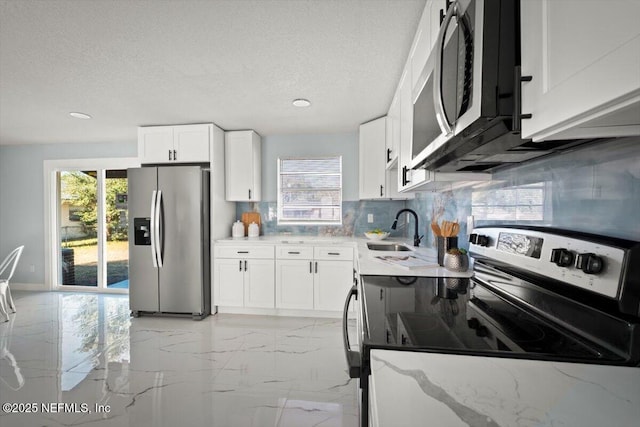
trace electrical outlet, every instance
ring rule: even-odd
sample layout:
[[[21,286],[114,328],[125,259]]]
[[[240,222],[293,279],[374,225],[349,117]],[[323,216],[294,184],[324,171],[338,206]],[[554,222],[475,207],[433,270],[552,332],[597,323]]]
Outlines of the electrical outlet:
[[[369,213],[367,216],[367,221],[368,223],[372,223],[374,222],[374,218],[373,214]]]

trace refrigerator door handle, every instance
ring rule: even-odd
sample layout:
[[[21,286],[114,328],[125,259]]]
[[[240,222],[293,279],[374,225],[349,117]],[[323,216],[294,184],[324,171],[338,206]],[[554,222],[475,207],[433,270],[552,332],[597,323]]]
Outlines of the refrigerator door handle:
[[[156,221],[155,216],[157,195],[157,191],[155,189],[152,194],[151,203],[150,225],[151,249],[153,267],[156,268],[158,267],[157,258],[156,251],[157,253],[156,246],[157,246],[155,232],[155,227]]]
[[[162,244],[161,238],[160,223],[161,217],[162,195],[162,191],[158,189],[157,195],[155,213],[155,231],[157,261],[158,267],[161,268],[163,267]]]

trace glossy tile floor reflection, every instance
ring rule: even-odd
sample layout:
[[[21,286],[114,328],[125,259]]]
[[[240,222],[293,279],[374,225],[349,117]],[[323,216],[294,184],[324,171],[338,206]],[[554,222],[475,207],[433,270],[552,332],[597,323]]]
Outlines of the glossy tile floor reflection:
[[[358,418],[356,381],[348,379],[342,346],[341,323],[339,319],[295,318],[220,314],[199,322],[188,319],[151,317],[129,318],[128,297],[75,293],[56,293],[14,292],[18,313],[12,314],[10,322],[0,324],[0,426],[172,426],[356,426]]]

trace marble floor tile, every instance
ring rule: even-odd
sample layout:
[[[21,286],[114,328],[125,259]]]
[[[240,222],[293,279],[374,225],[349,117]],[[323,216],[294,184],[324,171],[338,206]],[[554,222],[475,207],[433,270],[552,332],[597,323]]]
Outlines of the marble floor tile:
[[[241,426],[259,427],[312,426],[358,426],[357,383],[348,378],[342,346],[341,320],[221,314],[196,322],[189,318],[151,317],[129,318],[128,296],[49,292],[13,292],[18,311],[0,326],[0,426],[92,426],[103,427],[134,426],[138,427]]]

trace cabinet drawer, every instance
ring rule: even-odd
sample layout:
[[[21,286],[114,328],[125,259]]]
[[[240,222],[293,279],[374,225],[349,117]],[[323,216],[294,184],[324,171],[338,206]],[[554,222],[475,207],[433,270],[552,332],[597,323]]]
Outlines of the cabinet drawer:
[[[314,258],[317,260],[353,260],[353,248],[349,247],[314,247]]]
[[[214,249],[214,256],[218,258],[227,258],[260,259],[274,259],[274,246],[269,245],[265,246],[219,245],[216,245]]]
[[[276,259],[313,259],[314,251],[312,246],[300,246],[287,245],[283,246],[276,246]]]

